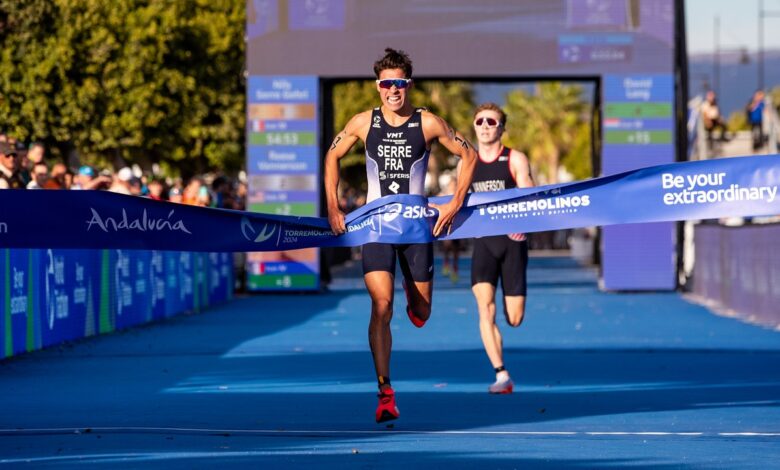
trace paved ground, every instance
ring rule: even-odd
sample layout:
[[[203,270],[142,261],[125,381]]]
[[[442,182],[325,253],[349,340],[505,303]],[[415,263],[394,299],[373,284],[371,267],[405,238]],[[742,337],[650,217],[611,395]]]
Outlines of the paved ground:
[[[507,364],[519,386],[512,396],[489,396],[485,389],[494,376],[479,340],[474,303],[464,277],[456,283],[437,277],[433,317],[423,330],[414,329],[404,314],[395,316],[392,376],[402,416],[392,428],[374,424],[375,386],[366,333],[369,301],[355,267],[342,270],[331,291],[325,295],[256,296],[239,299],[210,311],[0,362],[0,464],[63,467],[208,468],[218,466],[350,467],[559,468],[775,468],[780,457],[780,333],[719,317],[673,293],[609,294],[597,291],[594,272],[563,258],[532,258],[527,321],[518,329],[503,327]]]

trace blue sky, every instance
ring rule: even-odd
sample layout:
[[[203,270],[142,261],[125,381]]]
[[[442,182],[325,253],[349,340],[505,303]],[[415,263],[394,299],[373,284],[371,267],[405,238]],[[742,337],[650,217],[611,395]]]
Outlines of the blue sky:
[[[685,0],[688,53],[712,52],[714,48],[714,19],[716,15],[720,17],[720,43],[722,49],[733,49],[741,47],[747,47],[749,51],[756,51],[758,44],[758,22],[759,0]],[[780,49],[780,0],[763,0],[763,8],[766,13],[776,16],[764,18],[764,49]]]

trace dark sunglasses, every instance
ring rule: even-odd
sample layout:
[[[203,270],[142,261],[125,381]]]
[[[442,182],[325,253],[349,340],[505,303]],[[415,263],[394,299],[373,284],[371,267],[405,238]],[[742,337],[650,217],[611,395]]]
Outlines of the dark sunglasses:
[[[498,127],[500,124],[497,120],[489,117],[485,118],[480,117],[476,119],[474,123],[476,127],[480,127],[485,123],[487,123],[487,127],[491,128],[496,127]]]
[[[389,89],[394,86],[398,89],[404,89],[408,87],[411,83],[413,79],[384,79],[380,80],[376,80],[376,82],[380,88],[385,89]]]

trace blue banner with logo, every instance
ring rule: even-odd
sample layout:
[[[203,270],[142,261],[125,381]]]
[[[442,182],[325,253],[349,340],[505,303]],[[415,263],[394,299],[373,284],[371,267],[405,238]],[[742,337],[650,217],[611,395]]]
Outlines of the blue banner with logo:
[[[422,196],[403,195],[380,198],[349,214],[346,219],[348,234],[333,236],[326,218],[285,216],[187,206],[104,192],[0,190],[0,246],[9,247],[93,248],[208,251],[274,251],[323,246],[358,246],[368,242],[409,243],[433,241],[431,230],[438,214]],[[580,182],[540,187],[471,194],[455,219],[451,231],[440,239],[449,239],[603,225],[718,218],[728,216],[756,216],[780,214],[780,201],[777,191],[780,180],[780,155],[770,155],[660,165]],[[197,271],[192,260],[182,259],[178,264],[183,271]],[[126,275],[123,266],[115,279],[120,285]],[[447,198],[432,198],[430,202],[443,203]]]
[[[76,339],[109,332],[155,320],[160,320],[187,311],[198,311],[231,298],[233,290],[233,256],[228,253],[200,253],[165,251],[50,249],[6,249],[0,250],[0,358],[7,357]]]

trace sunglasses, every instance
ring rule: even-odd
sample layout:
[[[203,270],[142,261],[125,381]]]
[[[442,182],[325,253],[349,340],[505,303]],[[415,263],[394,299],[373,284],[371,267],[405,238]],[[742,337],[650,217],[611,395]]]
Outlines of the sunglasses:
[[[376,80],[376,82],[380,88],[385,89],[389,89],[394,86],[398,89],[404,89],[408,87],[411,83],[413,79],[384,79],[380,80]]]
[[[501,124],[496,119],[488,117],[484,118],[481,117],[476,119],[474,123],[476,127],[481,127],[482,125],[486,123],[488,128],[492,128],[497,127]]]

